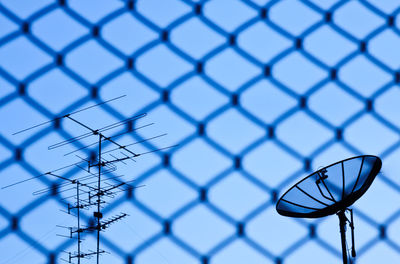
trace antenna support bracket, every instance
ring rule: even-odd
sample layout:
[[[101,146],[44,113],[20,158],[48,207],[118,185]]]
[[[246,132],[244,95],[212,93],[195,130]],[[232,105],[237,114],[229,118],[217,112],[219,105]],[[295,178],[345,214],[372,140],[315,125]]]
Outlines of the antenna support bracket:
[[[100,212],[95,212],[93,213],[95,218],[97,218],[101,219],[103,216],[104,215]]]

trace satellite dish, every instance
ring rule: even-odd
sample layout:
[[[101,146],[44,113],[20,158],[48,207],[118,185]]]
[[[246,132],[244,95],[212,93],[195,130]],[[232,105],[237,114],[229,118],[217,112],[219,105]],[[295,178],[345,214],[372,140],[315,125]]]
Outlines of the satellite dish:
[[[283,216],[307,218],[317,218],[337,214],[339,218],[342,243],[343,263],[347,264],[347,255],[345,229],[347,221],[350,223],[352,234],[352,256],[355,257],[354,240],[354,230],[352,209],[347,209],[351,205],[365,193],[372,183],[381,168],[382,164],[380,157],[369,155],[364,155],[347,159],[340,161],[318,170],[303,179],[290,188],[278,201],[276,207],[277,212]],[[350,221],[345,214],[346,210],[350,212]]]

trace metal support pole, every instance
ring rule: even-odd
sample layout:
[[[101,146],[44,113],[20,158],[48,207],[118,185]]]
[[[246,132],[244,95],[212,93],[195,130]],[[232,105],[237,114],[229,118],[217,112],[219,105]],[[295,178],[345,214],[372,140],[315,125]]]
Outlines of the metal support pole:
[[[99,144],[98,163],[98,182],[97,208],[98,208],[97,213],[98,211],[97,220],[97,260],[97,264],[99,264],[99,256],[100,252],[99,248],[100,244],[100,191],[101,185],[100,187],[101,177],[101,166],[102,168],[101,161],[101,146],[102,136],[103,135],[99,134]]]
[[[337,213],[337,214],[339,218],[339,222],[341,238],[342,250],[343,264],[347,264],[348,262],[347,256],[346,237],[346,221],[345,210],[342,210]]]
[[[80,242],[81,244],[80,235],[80,212],[79,189],[79,182],[78,180],[76,184],[77,186],[77,220],[78,224],[77,228],[78,228],[77,232],[78,242],[78,264],[80,264],[80,253],[81,255],[80,248]]]

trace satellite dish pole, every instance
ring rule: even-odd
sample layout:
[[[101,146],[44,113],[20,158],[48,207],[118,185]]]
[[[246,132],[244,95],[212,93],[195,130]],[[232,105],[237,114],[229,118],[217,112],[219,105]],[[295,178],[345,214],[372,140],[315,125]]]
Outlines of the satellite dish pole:
[[[337,213],[337,214],[339,218],[339,223],[341,239],[342,250],[343,264],[347,264],[348,262],[347,254],[346,239],[346,223],[347,219],[345,215],[345,209],[341,210]]]
[[[282,195],[275,206],[278,213],[284,216],[303,218],[318,218],[330,215],[337,214],[339,221],[342,251],[343,264],[348,264],[349,260],[347,251],[346,234],[347,220],[351,229],[352,243],[351,257],[356,258],[354,235],[354,231],[353,210],[348,208],[366,192],[381,169],[382,163],[380,157],[369,155],[364,155],[343,160],[335,163],[316,171],[298,182]],[[346,216],[346,211],[350,211],[350,221]],[[350,264],[353,259],[350,258]]]

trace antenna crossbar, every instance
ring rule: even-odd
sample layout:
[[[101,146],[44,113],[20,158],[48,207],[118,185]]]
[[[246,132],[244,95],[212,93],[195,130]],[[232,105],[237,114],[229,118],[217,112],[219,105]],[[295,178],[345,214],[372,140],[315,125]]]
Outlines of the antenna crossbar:
[[[121,98],[126,96],[127,95],[122,95],[100,103],[84,108],[80,109],[65,115],[57,117],[52,120],[47,121],[30,127],[23,129],[12,134],[12,135],[16,135],[30,130],[53,122],[56,122],[61,119],[78,113],[101,105],[106,104],[110,102]]]
[[[131,133],[140,129],[153,125],[155,123],[150,123],[134,129],[122,132],[118,134],[108,137],[108,138],[103,135],[103,139],[104,141],[113,138],[111,139],[117,138],[121,136],[126,134]],[[68,156],[69,155],[85,149],[89,148],[98,144],[98,142],[94,142],[90,144],[77,149],[72,151],[65,154],[64,155],[64,156]],[[119,148],[118,148],[116,149],[121,149]],[[103,153],[104,155],[104,152]]]

